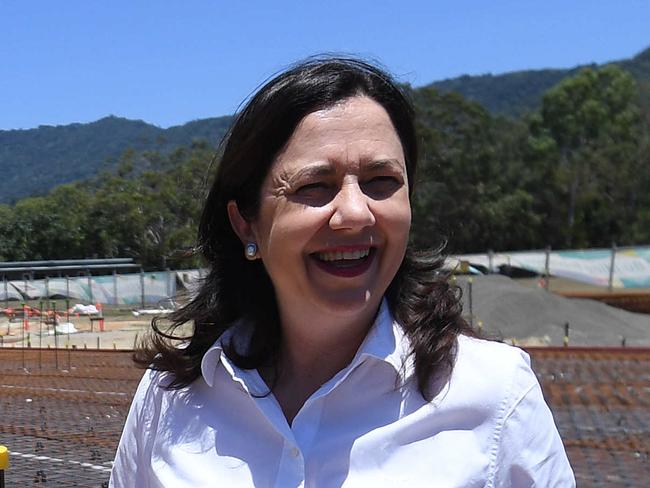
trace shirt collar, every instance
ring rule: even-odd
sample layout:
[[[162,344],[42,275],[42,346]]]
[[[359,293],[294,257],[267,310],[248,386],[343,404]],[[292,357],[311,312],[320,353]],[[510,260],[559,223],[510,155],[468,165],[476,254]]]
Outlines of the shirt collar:
[[[411,374],[413,367],[409,342],[400,324],[396,322],[391,313],[386,299],[384,298],[374,322],[354,358],[347,369],[352,369],[369,357],[390,364],[395,370],[397,374],[404,374],[405,379]],[[228,359],[223,352],[223,346],[233,339],[238,350],[244,349],[252,334],[252,325],[243,321],[239,321],[225,331],[217,341],[204,354],[201,364],[201,370],[203,378],[209,386],[213,386],[216,371],[221,360],[230,372],[239,370]]]
[[[409,360],[410,344],[401,326],[393,317],[390,311],[386,297],[382,301],[378,314],[376,319],[351,364],[353,367],[367,357],[371,357],[389,364],[398,372],[402,371],[408,375],[412,366]]]

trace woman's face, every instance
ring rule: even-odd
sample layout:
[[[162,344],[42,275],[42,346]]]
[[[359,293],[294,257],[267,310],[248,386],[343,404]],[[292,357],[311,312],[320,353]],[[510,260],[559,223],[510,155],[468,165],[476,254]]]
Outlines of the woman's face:
[[[411,219],[406,166],[401,142],[385,109],[371,98],[356,95],[332,107],[309,114],[302,120],[273,164],[262,186],[259,214],[250,224],[249,237],[257,243],[260,256],[275,288],[280,312],[291,310],[310,310],[338,315],[350,315],[376,308],[399,267],[406,249]]]

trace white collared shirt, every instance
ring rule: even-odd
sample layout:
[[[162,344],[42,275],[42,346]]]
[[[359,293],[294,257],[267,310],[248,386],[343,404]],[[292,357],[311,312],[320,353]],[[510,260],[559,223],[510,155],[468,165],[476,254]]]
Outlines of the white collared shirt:
[[[424,401],[413,380],[401,385],[400,378],[413,374],[411,362],[400,368],[410,348],[400,326],[394,321],[384,301],[375,322],[352,362],[311,396],[289,426],[273,394],[265,395],[267,387],[257,371],[237,368],[223,353],[220,340],[206,352],[202,362],[202,377],[182,390],[164,390],[165,374],[147,371],[138,387],[120,441],[109,486],[116,488],[181,487],[410,487],[575,487],[574,478],[550,411],[545,402],[526,353],[511,346],[459,336],[456,363],[449,381],[434,386],[437,393],[431,402]]]

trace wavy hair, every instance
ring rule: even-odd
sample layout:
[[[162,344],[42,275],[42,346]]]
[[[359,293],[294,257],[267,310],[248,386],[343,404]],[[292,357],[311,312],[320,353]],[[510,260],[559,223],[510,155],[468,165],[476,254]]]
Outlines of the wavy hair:
[[[280,344],[281,330],[273,285],[260,260],[245,260],[242,244],[231,227],[227,212],[228,201],[235,200],[244,218],[253,219],[258,213],[261,186],[276,156],[288,141],[300,121],[307,115],[357,95],[367,96],[383,106],[392,121],[404,151],[410,195],[416,180],[417,150],[413,108],[404,91],[385,71],[363,60],[345,57],[315,57],[297,64],[263,85],[237,115],[221,146],[222,152],[215,179],[205,203],[199,224],[198,247],[208,265],[208,275],[204,277],[198,290],[186,305],[171,314],[169,328],[162,330],[157,319],[153,323],[153,334],[135,351],[134,360],[141,366],[171,373],[170,388],[180,388],[188,385],[200,376],[202,356],[228,328],[241,318],[254,325],[250,345],[246,352],[238,351],[233,344],[224,344],[224,351],[239,368],[250,369],[275,365]],[[456,338],[461,333],[472,335],[472,331],[461,317],[460,290],[449,284],[441,269],[443,258],[438,251],[416,252],[408,248],[398,271],[386,293],[389,308],[410,340],[418,388],[425,398],[429,398],[428,387],[434,374],[452,371]],[[176,329],[186,323],[194,324],[191,336],[183,338],[173,335]],[[186,339],[184,347],[176,347],[174,340]]]

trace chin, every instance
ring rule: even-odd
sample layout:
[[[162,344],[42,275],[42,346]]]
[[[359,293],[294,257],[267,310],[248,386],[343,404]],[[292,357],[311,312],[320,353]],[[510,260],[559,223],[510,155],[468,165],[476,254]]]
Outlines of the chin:
[[[373,314],[381,302],[383,295],[379,290],[357,289],[359,290],[347,290],[343,291],[318,294],[317,299],[318,307],[329,314],[341,317],[349,317],[372,311]]]

